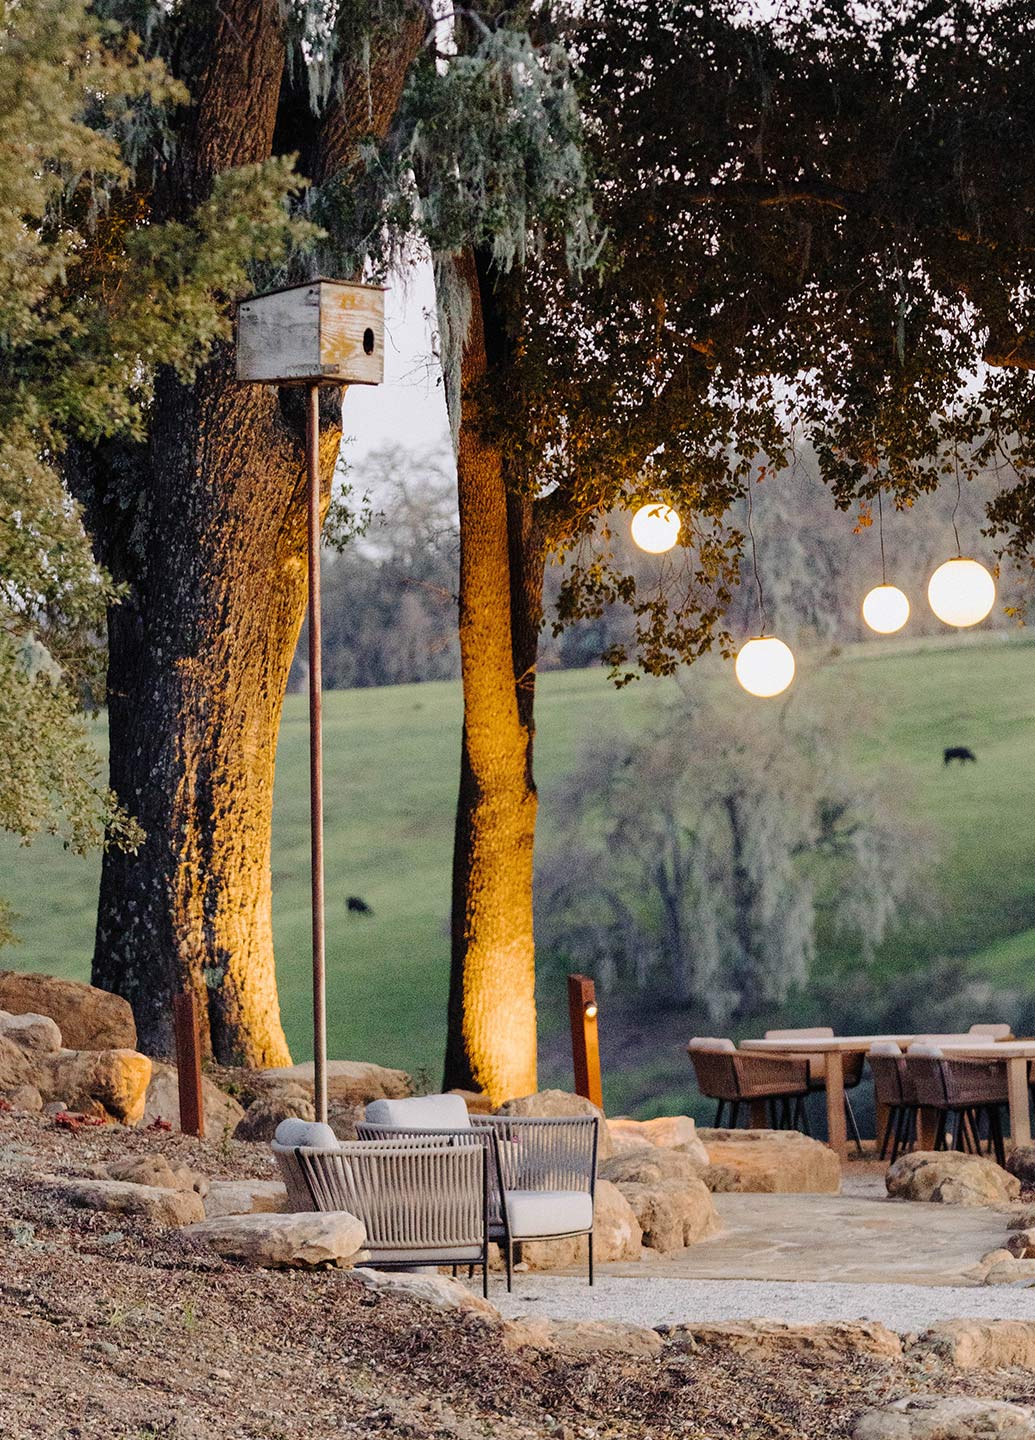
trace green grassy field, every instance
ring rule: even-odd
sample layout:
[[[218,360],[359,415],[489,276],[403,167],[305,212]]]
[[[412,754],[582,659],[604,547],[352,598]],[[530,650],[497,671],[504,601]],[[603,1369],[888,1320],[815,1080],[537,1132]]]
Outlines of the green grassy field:
[[[840,699],[850,693],[858,724],[846,740],[862,766],[893,765],[909,775],[910,804],[930,825],[939,857],[930,910],[880,952],[889,974],[917,956],[967,956],[973,973],[1014,989],[1035,993],[1035,645],[1023,637],[1008,641],[975,636],[923,643],[879,642],[850,649],[833,663],[814,668],[805,658],[797,684]],[[329,1029],[331,1054],[427,1069],[434,1082],[441,1062],[448,961],[446,924],[460,721],[459,687],[436,684],[328,694],[325,703]],[[49,841],[24,848],[0,836],[0,893],[13,902],[22,943],[0,956],[0,964],[88,978],[97,859],[77,859]],[[309,1055],[307,758],[305,700],[294,695],[288,699],[279,750],[274,829],[274,923],[285,1026],[297,1059]],[[639,727],[658,699],[677,693],[669,682],[641,682],[616,692],[598,670],[543,675],[538,710],[537,764],[545,836],[550,832],[551,785],[571,765],[584,739]],[[565,1007],[559,984],[549,984],[540,998],[544,1027],[554,1028]],[[980,760],[976,766],[944,768],[941,749],[956,742],[972,746]],[[731,669],[714,661],[696,667],[690,683],[733,685]],[[370,918],[347,915],[346,896],[365,898],[375,912]],[[833,940],[819,965],[841,963]]]

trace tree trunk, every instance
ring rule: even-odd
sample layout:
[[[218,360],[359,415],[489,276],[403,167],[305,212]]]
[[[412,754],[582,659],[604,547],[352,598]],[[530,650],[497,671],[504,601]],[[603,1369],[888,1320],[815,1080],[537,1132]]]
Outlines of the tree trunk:
[[[464,703],[464,720],[453,868],[452,955],[445,1085],[484,1090],[495,1103],[536,1090],[536,1027],[532,883],[532,866],[537,800],[532,771],[534,677],[542,587],[542,547],[537,548],[533,506],[508,493],[502,449],[478,431],[477,392],[492,367],[506,363],[499,299],[487,263],[468,252],[456,263],[473,302],[461,373],[462,407],[457,462],[461,544],[459,627]]]
[[[283,699],[307,597],[303,392],[237,384],[229,345],[187,386],[168,374],[158,377],[148,444],[114,471],[93,455],[79,489],[100,559],[128,589],[109,621],[110,785],[147,834],[137,856],[110,850],[103,860],[93,981],[133,1003],[142,1048],[158,1054],[171,1051],[171,996],[189,989],[201,1000],[203,1043],[220,1061],[264,1065],[289,1062],[276,989],[271,924],[270,844],[275,752]],[[155,189],[152,212],[157,219],[187,218],[220,172],[283,152],[300,152],[310,179],[342,178],[354,163],[356,134],[385,131],[427,25],[416,10],[393,32],[377,32],[354,76],[344,64],[342,93],[317,119],[300,99],[307,79],[286,66],[279,0],[223,0],[196,6],[173,67],[191,91],[191,105],[180,114],[172,164]],[[341,437],[341,391],[322,391],[320,461],[325,505]]]

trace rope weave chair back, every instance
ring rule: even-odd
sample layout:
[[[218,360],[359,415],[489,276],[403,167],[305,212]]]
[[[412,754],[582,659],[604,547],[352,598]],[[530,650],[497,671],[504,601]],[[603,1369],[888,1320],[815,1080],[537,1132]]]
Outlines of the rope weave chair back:
[[[336,1150],[272,1147],[290,1190],[292,1170],[299,1172],[310,1199],[305,1208],[323,1211],[345,1210],[363,1220],[367,1233],[367,1249],[399,1251],[444,1250],[482,1245],[485,1233],[487,1158],[485,1146],[401,1143],[344,1142]]]
[[[692,1040],[687,1049],[698,1087],[702,1095],[715,1100],[735,1101],[741,1096],[735,1060],[736,1056],[735,1048],[730,1041],[721,1049],[711,1042]]]
[[[500,1183],[504,1190],[594,1192],[599,1123],[597,1116],[552,1118],[496,1116],[472,1116],[472,1125],[476,1133],[494,1136],[500,1172]]]
[[[949,1105],[965,1108],[976,1106],[1008,1104],[1008,1088],[1005,1062],[945,1055],[942,1061],[944,1085]]]
[[[923,1106],[945,1108],[950,1104],[946,1089],[941,1050],[933,1046],[922,1044],[912,1046],[906,1057],[906,1083],[909,1088],[911,1102]]]
[[[747,1052],[739,1052],[731,1058],[735,1068],[739,1095],[748,1099],[753,1095],[775,1094],[808,1089],[809,1068],[807,1060],[799,1057]]]
[[[898,1045],[882,1044],[872,1047],[867,1056],[873,1080],[876,1103],[891,1106],[896,1106],[907,1102],[904,1081],[905,1062]]]

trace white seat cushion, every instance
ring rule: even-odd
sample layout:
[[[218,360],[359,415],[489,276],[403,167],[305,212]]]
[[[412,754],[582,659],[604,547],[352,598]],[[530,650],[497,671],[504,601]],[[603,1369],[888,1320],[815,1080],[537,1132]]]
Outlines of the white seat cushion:
[[[510,1190],[505,1193],[511,1234],[514,1239],[551,1236],[590,1231],[593,1225],[593,1210],[592,1199],[588,1192],[568,1191],[534,1191]]]
[[[340,1142],[329,1125],[318,1122],[308,1122],[299,1118],[292,1117],[281,1121],[277,1127],[274,1137],[277,1144],[290,1148],[334,1149],[338,1147]]]
[[[366,1123],[386,1128],[421,1129],[471,1129],[470,1117],[464,1099],[460,1095],[438,1094],[396,1100],[382,1099],[371,1102],[365,1108]]]

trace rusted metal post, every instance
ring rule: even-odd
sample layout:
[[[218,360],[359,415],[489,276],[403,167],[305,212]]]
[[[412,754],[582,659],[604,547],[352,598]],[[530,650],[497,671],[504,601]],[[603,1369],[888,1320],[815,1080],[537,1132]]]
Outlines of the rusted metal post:
[[[204,1109],[203,1105],[199,1027],[195,998],[192,992],[173,996],[174,1026],[178,1080],[180,1126],[182,1133],[204,1137]]]
[[[579,973],[568,976],[568,992],[575,1085],[575,1091],[603,1110],[598,1038],[597,1009],[594,980]]]
[[[308,383],[306,441],[308,484],[308,627],[312,917],[314,1060],[314,1107],[317,1121],[327,1122],[325,938],[324,893],[322,734],[322,681],[320,551],[319,382]]]

